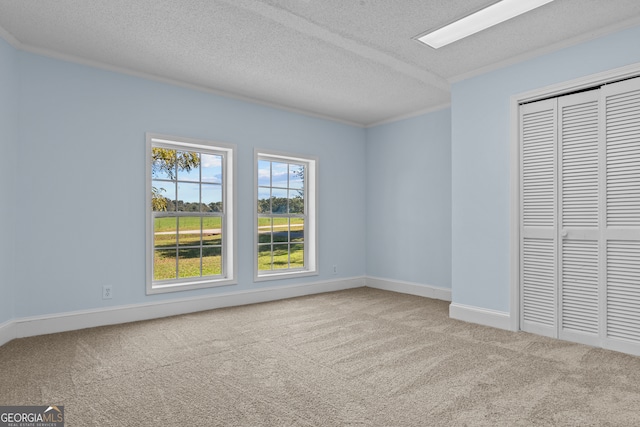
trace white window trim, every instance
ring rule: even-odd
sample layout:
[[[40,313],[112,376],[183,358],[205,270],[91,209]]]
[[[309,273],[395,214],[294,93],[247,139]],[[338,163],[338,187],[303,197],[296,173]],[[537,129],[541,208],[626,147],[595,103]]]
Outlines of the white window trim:
[[[313,156],[298,155],[276,151],[259,149],[255,148],[254,153],[254,179],[253,183],[254,193],[253,209],[254,213],[254,243],[253,247],[254,257],[254,282],[319,275],[318,264],[318,232],[317,221],[318,181],[317,177],[318,165],[318,158]],[[258,161],[261,157],[273,160],[282,160],[288,162],[297,162],[304,163],[307,167],[305,200],[307,212],[307,220],[305,224],[305,268],[301,270],[289,271],[258,271],[258,214],[257,210],[258,192]]]
[[[146,133],[146,199],[146,294],[148,295],[230,285],[237,284],[237,228],[235,218],[237,200],[236,179],[236,146],[232,144],[222,143],[204,140],[171,136],[151,133]],[[151,161],[152,157],[152,146],[164,146],[168,148],[174,148],[178,145],[187,148],[191,148],[195,151],[202,150],[214,150],[224,152],[226,158],[223,170],[223,183],[225,187],[223,191],[223,203],[225,211],[225,221],[223,221],[223,234],[225,238],[222,249],[223,257],[223,277],[209,278],[177,279],[161,285],[153,282],[154,230],[151,205],[152,181]]]

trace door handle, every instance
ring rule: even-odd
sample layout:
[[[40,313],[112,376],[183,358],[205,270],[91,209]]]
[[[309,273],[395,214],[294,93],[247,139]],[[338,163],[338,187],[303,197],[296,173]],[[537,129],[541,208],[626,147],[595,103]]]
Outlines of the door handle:
[[[568,236],[568,230],[566,229],[562,229],[560,234],[562,235],[560,236],[564,238]]]

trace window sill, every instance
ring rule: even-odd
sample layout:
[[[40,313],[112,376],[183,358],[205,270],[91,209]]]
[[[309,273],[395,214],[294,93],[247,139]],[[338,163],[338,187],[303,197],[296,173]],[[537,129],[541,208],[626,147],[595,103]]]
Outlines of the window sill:
[[[285,272],[279,272],[261,273],[254,276],[254,282],[268,281],[285,279],[303,277],[311,276],[315,276],[319,275],[317,270],[310,271],[306,270],[301,271]]]
[[[153,285],[147,289],[146,295],[169,293],[192,290],[235,285],[237,284],[237,280],[233,279],[213,279],[211,280],[187,281]]]

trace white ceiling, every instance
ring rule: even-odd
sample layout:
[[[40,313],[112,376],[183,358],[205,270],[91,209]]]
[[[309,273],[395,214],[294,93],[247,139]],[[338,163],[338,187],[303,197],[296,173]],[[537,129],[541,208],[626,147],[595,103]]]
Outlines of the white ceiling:
[[[416,35],[440,26],[494,2],[490,0],[75,0],[0,0],[0,34],[21,49],[58,56],[154,77],[363,126],[379,123],[440,107],[449,103],[451,82],[494,66],[577,42],[640,23],[640,0],[557,0],[536,10],[441,49],[433,50],[412,39]]]

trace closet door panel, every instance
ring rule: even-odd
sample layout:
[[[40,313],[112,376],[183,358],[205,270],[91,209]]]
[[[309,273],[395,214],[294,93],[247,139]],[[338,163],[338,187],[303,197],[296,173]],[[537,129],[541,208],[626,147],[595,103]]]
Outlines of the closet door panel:
[[[604,231],[606,242],[606,275],[604,287],[606,294],[606,336],[609,347],[640,355],[640,78],[619,82],[602,87],[603,106],[605,110],[603,116],[606,153],[606,227]]]
[[[520,251],[521,255],[520,277],[521,289],[521,328],[526,331],[555,337],[556,329],[556,308],[557,304],[556,225],[557,218],[556,211],[556,142],[557,138],[556,125],[556,100],[547,100],[521,106],[521,231]]]
[[[599,182],[600,132],[599,91],[595,90],[572,95],[564,96],[558,99],[559,124],[558,128],[559,158],[559,225],[560,233],[559,240],[561,248],[559,252],[559,337],[589,344],[598,344],[600,322],[599,281],[600,252],[599,241],[600,211]]]
[[[559,284],[559,337],[589,344],[597,344],[599,339],[600,321],[599,281],[600,251],[599,243],[600,209],[599,180],[600,136],[599,91],[595,90],[572,95],[564,96],[558,99],[558,118],[559,170],[559,213],[560,246],[558,266],[560,271]]]

